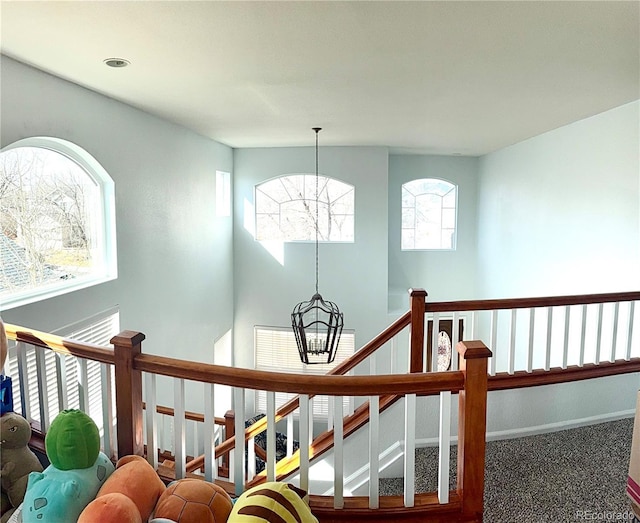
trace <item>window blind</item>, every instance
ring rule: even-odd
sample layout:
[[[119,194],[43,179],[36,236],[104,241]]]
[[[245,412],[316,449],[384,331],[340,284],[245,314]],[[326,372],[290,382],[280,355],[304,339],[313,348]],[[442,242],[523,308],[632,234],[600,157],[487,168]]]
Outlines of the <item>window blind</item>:
[[[301,362],[294,335],[291,328],[263,326],[255,326],[254,331],[254,340],[256,359],[256,369],[275,372],[284,372],[300,374],[319,375],[325,374],[353,354],[355,349],[355,331],[343,330],[334,362],[330,364],[324,364],[306,365]],[[313,401],[313,414],[315,418],[326,418],[328,413],[328,396],[314,396]],[[258,412],[266,413],[266,391],[256,391],[256,408]],[[276,409],[296,395],[291,393],[276,393]],[[344,397],[344,413],[349,412],[351,397]]]
[[[77,357],[58,355],[49,350],[45,350],[45,367],[48,399],[49,419],[53,420],[60,410],[58,383],[59,379],[56,362],[58,360],[66,375],[67,408],[79,408],[80,400],[78,386],[80,373]],[[119,312],[116,307],[99,314],[55,331],[56,334],[74,340],[110,347],[110,339],[120,331],[119,322]],[[88,361],[87,366],[88,412],[101,428],[102,422],[102,399],[100,363]],[[27,346],[26,360],[27,364],[27,386],[29,390],[29,410],[31,419],[40,422],[39,399],[37,391],[36,349]],[[12,344],[5,368],[13,383],[14,411],[22,412],[16,344]]]

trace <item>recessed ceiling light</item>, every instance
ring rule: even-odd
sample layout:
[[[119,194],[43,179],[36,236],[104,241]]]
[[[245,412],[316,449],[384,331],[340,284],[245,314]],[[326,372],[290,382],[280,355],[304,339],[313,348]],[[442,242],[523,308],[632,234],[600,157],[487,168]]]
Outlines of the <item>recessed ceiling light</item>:
[[[115,68],[122,68],[127,66],[130,65],[130,61],[127,60],[122,58],[109,58],[104,60],[104,62],[107,66]]]

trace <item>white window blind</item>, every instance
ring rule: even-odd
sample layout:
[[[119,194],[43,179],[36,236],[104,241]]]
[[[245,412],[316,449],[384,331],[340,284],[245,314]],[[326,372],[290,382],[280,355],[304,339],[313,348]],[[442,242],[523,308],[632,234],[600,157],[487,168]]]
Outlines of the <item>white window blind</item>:
[[[119,332],[119,311],[115,307],[90,318],[57,330],[56,334],[70,339],[109,347],[111,338]],[[87,385],[89,401],[87,407],[88,412],[101,429],[103,421],[102,412],[102,399],[100,363],[89,361],[87,365],[88,381]],[[58,384],[59,378],[56,367],[56,355],[53,351],[45,350],[45,363],[49,419],[53,420],[60,411]],[[31,419],[40,422],[39,397],[37,389],[36,350],[43,350],[27,346],[27,386],[29,390],[29,404]],[[66,371],[67,408],[79,408],[80,402],[78,386],[79,366],[76,358],[72,356],[60,356],[60,362]],[[8,364],[5,368],[13,383],[14,411],[22,413],[17,352],[14,344],[9,351]]]
[[[355,349],[355,331],[343,330],[334,362],[330,364],[322,364],[306,365],[301,362],[292,328],[257,326],[254,328],[256,363],[256,369],[275,372],[286,372],[300,374],[321,375],[325,374],[353,354]],[[328,411],[328,396],[314,396],[313,401],[313,413],[315,418],[326,418]],[[266,413],[266,391],[256,391],[256,408],[258,412]],[[277,408],[295,396],[295,394],[276,392],[276,404]],[[351,397],[344,397],[344,412],[350,412]]]

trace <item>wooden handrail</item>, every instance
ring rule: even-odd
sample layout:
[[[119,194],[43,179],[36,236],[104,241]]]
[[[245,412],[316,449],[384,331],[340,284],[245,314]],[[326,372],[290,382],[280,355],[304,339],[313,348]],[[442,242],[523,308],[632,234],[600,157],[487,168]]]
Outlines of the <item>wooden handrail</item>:
[[[573,365],[564,369],[559,367],[553,368],[549,370],[537,369],[531,372],[523,371],[517,371],[512,374],[504,372],[489,377],[488,391],[522,388],[572,382],[589,379],[605,377],[636,372],[640,372],[640,358],[632,358],[628,360],[618,360],[614,362],[604,361],[597,364],[589,363],[582,366]]]
[[[593,294],[524,298],[508,299],[477,300],[438,302],[426,302],[426,313],[441,312],[458,312],[469,311],[544,307],[582,305],[640,300],[640,291],[632,291],[629,292]]]
[[[34,330],[11,324],[5,324],[5,330],[9,339],[52,350],[53,352],[64,355],[69,355],[92,360],[107,364],[114,364],[115,358],[113,349],[89,343],[81,342],[76,342],[56,335]]]
[[[139,354],[132,360],[133,370],[182,379],[248,389],[314,395],[353,396],[369,396],[374,395],[415,393],[419,395],[428,395],[437,394],[444,390],[460,390],[463,385],[463,377],[459,371],[453,371],[415,375],[400,374],[371,376],[320,375],[316,376],[238,368],[195,362],[145,354]]]
[[[204,415],[200,413],[189,411],[185,411],[185,419],[188,420],[197,422],[204,423]],[[173,408],[170,407],[157,405],[156,408],[156,413],[173,417],[175,412]],[[225,418],[218,417],[214,417],[214,424],[219,425],[225,425]],[[146,410],[146,401],[142,405],[144,410]]]

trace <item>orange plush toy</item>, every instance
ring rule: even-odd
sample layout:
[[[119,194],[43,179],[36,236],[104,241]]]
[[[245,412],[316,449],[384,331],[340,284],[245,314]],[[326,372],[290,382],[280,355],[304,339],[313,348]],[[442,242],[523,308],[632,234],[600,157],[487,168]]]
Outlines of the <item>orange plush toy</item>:
[[[186,478],[172,482],[158,500],[154,517],[164,521],[168,520],[177,523],[226,523],[231,512],[233,503],[229,495],[218,485],[195,478]]]
[[[164,491],[166,487],[149,463],[143,457],[132,455],[123,457],[117,462],[116,469],[99,490],[95,500],[88,504],[81,514],[77,523],[140,523],[148,520],[160,496]]]

